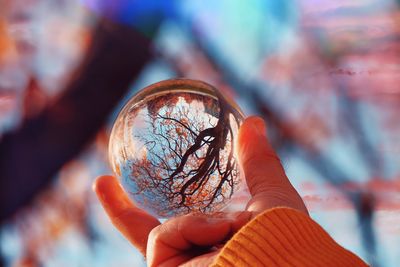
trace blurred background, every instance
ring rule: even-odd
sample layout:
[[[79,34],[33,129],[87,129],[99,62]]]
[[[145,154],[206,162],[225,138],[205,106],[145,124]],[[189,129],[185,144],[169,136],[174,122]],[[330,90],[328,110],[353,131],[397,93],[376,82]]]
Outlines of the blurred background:
[[[247,115],[258,114],[266,119],[273,144],[279,153],[289,177],[305,201],[312,217],[326,229],[336,241],[374,266],[400,266],[400,69],[400,2],[392,0],[252,0],[191,1],[19,0],[0,0],[0,266],[146,266],[142,256],[112,227],[90,187],[96,176],[111,173],[107,157],[108,136],[113,122],[124,102],[138,90],[154,82],[174,77],[184,77],[206,81],[235,99]]]

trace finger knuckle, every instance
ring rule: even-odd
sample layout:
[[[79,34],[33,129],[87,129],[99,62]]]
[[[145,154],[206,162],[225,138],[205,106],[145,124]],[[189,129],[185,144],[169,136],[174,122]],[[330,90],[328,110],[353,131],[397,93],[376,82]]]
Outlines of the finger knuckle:
[[[156,227],[151,230],[148,236],[148,238],[149,242],[153,244],[157,243],[157,239],[158,241],[163,231],[163,229],[162,231],[163,225],[160,225]]]

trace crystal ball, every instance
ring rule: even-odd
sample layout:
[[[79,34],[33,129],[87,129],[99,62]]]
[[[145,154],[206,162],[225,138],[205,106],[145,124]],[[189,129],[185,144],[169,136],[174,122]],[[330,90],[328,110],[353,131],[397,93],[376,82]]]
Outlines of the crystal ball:
[[[122,109],[115,122],[110,136],[109,149],[109,158],[111,166],[125,191],[133,202],[140,208],[159,218],[168,218],[193,212],[210,213],[223,209],[229,202],[233,195],[240,187],[241,182],[238,163],[235,156],[235,145],[238,129],[243,119],[243,114],[237,105],[212,86],[200,81],[185,79],[173,79],[159,82],[144,88],[131,98]]]

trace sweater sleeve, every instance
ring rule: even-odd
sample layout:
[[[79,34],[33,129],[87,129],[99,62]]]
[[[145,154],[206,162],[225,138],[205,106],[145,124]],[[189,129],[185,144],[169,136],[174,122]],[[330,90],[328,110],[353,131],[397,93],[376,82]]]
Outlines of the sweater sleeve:
[[[237,233],[232,238],[223,248],[217,257],[212,266],[216,267],[237,266],[294,266],[298,267],[309,266],[350,266],[354,267],[361,266],[368,266],[361,259],[351,252],[338,245],[329,235],[326,231],[309,217],[303,213],[293,209],[280,207],[268,210],[259,215],[247,224]]]

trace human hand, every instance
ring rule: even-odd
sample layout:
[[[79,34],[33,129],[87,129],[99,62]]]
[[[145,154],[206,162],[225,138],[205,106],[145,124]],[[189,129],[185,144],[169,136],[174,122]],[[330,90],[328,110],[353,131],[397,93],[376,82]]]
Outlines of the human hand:
[[[264,121],[258,117],[249,117],[244,122],[239,131],[238,142],[238,154],[239,162],[245,175],[247,184],[252,197],[248,203],[245,211],[233,213],[217,213],[213,215],[206,215],[190,214],[170,219],[161,225],[157,219],[135,206],[126,195],[114,176],[103,176],[98,178],[94,184],[94,188],[100,201],[114,225],[146,258],[149,266],[207,266],[211,264],[218,253],[221,246],[247,222],[258,214],[268,209],[281,206],[288,207],[307,213],[307,210],[301,198],[292,185],[286,175],[280,161],[267,140]]]

